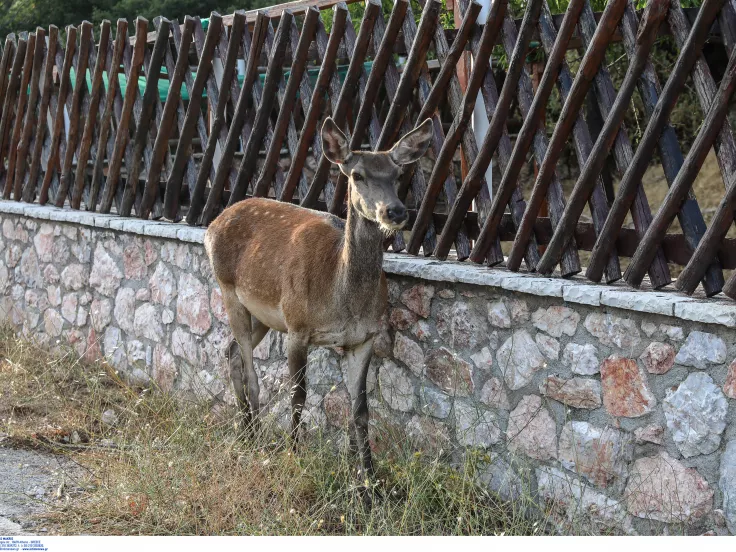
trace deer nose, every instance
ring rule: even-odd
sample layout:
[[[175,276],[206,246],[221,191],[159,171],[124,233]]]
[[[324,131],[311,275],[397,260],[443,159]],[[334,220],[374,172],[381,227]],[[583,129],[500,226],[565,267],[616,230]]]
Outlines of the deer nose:
[[[406,221],[408,217],[407,210],[404,205],[399,203],[391,206],[387,210],[387,215],[390,221],[395,224],[400,224]]]

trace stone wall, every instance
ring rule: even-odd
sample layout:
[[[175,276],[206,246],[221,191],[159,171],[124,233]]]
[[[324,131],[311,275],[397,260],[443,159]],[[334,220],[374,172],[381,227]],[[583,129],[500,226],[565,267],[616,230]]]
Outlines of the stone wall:
[[[536,494],[560,523],[581,522],[589,530],[659,533],[670,531],[736,533],[736,307],[731,303],[522,275],[470,265],[386,255],[385,268],[389,277],[390,305],[376,347],[369,377],[372,445],[379,455],[386,440],[404,439],[408,445],[441,453],[450,462],[460,462],[469,451],[483,451],[478,479],[505,497]],[[71,345],[79,355],[94,360],[104,357],[132,381],[232,404],[225,351],[231,339],[226,315],[202,245],[203,230],[183,226],[0,202],[0,313],[26,335],[52,348]],[[340,351],[317,349],[309,355],[306,427],[332,428],[341,436],[349,406]],[[255,352],[264,402],[276,420],[288,420],[288,376],[283,335],[268,335]]]

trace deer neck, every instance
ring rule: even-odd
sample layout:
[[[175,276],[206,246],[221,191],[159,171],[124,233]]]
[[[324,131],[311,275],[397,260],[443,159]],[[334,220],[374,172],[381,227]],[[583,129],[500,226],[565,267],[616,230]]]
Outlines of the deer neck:
[[[383,234],[376,222],[367,219],[360,215],[353,205],[350,196],[353,191],[349,189],[347,201],[348,209],[341,261],[341,282],[344,290],[354,297],[357,292],[365,291],[370,297],[379,285],[382,270],[383,250]]]

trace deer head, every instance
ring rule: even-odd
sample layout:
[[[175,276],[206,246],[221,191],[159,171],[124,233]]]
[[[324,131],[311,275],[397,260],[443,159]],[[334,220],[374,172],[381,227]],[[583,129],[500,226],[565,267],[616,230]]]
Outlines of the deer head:
[[[350,191],[349,198],[351,205],[360,216],[375,222],[384,230],[388,232],[399,230],[405,225],[408,219],[407,209],[397,195],[396,185],[404,166],[415,162],[423,156],[429,145],[432,134],[432,120],[428,119],[400,139],[390,150],[381,152],[350,151],[348,139],[331,118],[327,118],[321,131],[323,151],[328,160],[338,165],[339,169],[348,177]]]

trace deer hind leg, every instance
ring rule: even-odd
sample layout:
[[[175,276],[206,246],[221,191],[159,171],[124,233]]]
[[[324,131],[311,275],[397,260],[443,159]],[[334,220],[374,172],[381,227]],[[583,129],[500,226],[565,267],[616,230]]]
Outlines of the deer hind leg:
[[[351,350],[347,351],[348,373],[348,388],[352,402],[352,410],[357,448],[360,456],[364,472],[363,476],[372,477],[373,473],[372,459],[368,436],[369,416],[366,387],[366,380],[373,349],[373,337]]]
[[[235,362],[232,354],[230,365],[232,382],[246,423],[251,422],[251,416],[258,416],[260,410],[259,399],[260,390],[257,375],[254,368],[253,361],[254,336],[252,318],[250,313],[237,297],[234,288],[221,286],[224,305],[227,312],[231,328],[240,349],[241,363]],[[260,342],[267,330],[258,332]]]
[[[290,377],[291,389],[292,421],[292,435],[294,446],[298,441],[298,436],[301,417],[306,397],[306,389],[305,380],[308,352],[308,342],[307,337],[291,332],[289,334],[287,352]]]

